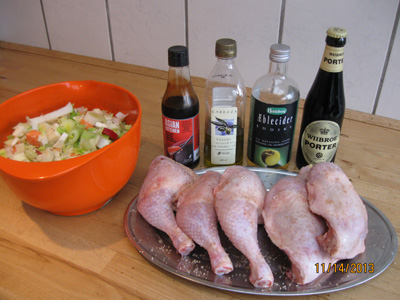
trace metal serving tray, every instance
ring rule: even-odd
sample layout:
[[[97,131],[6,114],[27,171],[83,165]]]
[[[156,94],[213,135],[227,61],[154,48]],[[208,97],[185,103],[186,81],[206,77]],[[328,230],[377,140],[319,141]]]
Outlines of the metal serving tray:
[[[299,285],[290,281],[284,273],[290,266],[290,262],[285,254],[276,247],[270,240],[263,226],[259,225],[258,236],[259,244],[263,254],[274,274],[275,282],[273,286],[267,289],[255,288],[248,280],[250,272],[248,261],[230,242],[220,229],[221,242],[233,262],[234,269],[230,274],[218,276],[212,272],[208,255],[206,250],[197,245],[193,252],[186,257],[182,257],[174,248],[170,239],[165,233],[154,228],[145,221],[137,210],[137,195],[128,206],[124,219],[124,225],[127,236],[138,251],[153,264],[175,275],[200,284],[219,289],[249,294],[262,295],[289,296],[321,294],[334,292],[353,287],[372,279],[382,273],[393,261],[397,252],[398,242],[395,230],[386,216],[370,202],[361,197],[367,209],[368,215],[368,226],[369,230],[366,240],[366,251],[351,260],[340,261],[328,271],[328,266],[317,266],[321,275],[314,281],[306,285]],[[252,167],[248,168],[257,173],[267,189],[271,188],[279,179],[285,176],[294,176],[298,173]],[[210,170],[223,172],[225,167],[197,170],[196,173],[200,175]]]

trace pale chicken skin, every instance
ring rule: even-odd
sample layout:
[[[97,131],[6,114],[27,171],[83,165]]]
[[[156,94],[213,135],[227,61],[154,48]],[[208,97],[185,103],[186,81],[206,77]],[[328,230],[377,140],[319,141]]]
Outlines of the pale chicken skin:
[[[171,239],[174,246],[181,255],[188,255],[194,249],[195,245],[191,238],[186,235],[177,224],[173,209],[180,194],[198,179],[198,175],[185,166],[176,162],[171,159],[164,156],[158,156],[152,162],[138,196],[138,201],[137,208],[140,213],[148,223],[160,230],[166,232]]]
[[[219,183],[214,190],[215,200],[215,207],[218,219],[221,226],[226,235],[235,247],[249,260],[251,273],[249,280],[256,287],[264,288],[271,287],[274,281],[273,275],[269,266],[265,260],[260,250],[257,239],[258,221],[261,216],[264,201],[266,193],[266,189],[256,173],[240,166],[227,167],[221,177]]]
[[[331,256],[337,259],[350,259],[365,251],[365,240],[368,230],[368,218],[366,209],[364,204],[355,190],[352,184],[340,167],[333,163],[319,163],[314,165],[311,169],[306,183],[310,208],[312,212],[321,216],[326,220],[329,229],[325,234],[321,235],[317,238],[320,244],[329,252]]]
[[[218,231],[218,225],[217,218],[214,206],[214,199],[213,190],[219,181],[220,173],[212,171],[208,171],[199,178],[198,180],[182,193],[178,200],[176,219],[178,224],[182,230],[198,244],[202,247],[206,249],[209,255],[212,269],[216,275],[221,275],[229,273],[234,269],[231,261],[221,244]]]
[[[291,263],[291,269],[286,273],[289,279],[299,284],[308,284],[322,274],[317,272],[316,263],[328,265],[336,262],[323,248],[318,242],[316,237],[325,233],[327,228],[323,220],[309,210],[305,178],[307,177],[310,167],[305,167],[300,170],[299,176],[288,176],[281,179],[271,188],[266,197],[263,211],[264,225],[270,239],[276,246],[286,253]]]

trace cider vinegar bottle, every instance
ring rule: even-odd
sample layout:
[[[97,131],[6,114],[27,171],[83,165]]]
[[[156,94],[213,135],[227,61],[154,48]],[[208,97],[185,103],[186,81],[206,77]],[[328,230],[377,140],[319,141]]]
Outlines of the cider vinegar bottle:
[[[248,145],[247,156],[249,165],[255,166],[287,169],[291,158],[292,147],[300,95],[297,83],[287,75],[288,63],[290,56],[290,46],[283,44],[275,44],[270,47],[270,65],[268,74],[261,77],[256,81],[252,89]]]
[[[326,45],[318,73],[310,90],[306,98],[304,107],[296,158],[296,164],[299,169],[306,165],[321,162],[334,162],[338,148],[341,129],[345,111],[345,99],[343,83],[343,63],[344,47],[346,43],[347,32],[344,28],[332,27],[327,30]]]

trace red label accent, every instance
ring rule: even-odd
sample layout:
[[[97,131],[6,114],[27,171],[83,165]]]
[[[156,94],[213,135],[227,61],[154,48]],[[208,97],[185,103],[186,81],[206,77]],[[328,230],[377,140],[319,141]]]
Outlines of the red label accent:
[[[173,119],[163,116],[162,120],[163,124],[164,144],[164,154],[169,157],[183,164],[189,164],[196,161],[199,156],[199,116],[198,114],[192,118],[184,119]]]

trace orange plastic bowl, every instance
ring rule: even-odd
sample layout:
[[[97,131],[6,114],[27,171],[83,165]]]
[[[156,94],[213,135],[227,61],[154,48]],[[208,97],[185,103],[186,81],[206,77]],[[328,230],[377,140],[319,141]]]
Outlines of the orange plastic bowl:
[[[26,122],[26,116],[33,117],[53,111],[71,102],[77,107],[83,106],[89,109],[98,108],[115,113],[120,111],[129,115],[124,119],[128,124],[132,124],[132,128],[119,139],[107,146],[91,153],[67,160],[51,162],[22,162],[0,157],[0,174],[12,191],[23,201],[35,207],[60,215],[78,215],[88,213],[100,208],[106,203],[127,183],[135,168],[139,154],[141,127],[141,107],[137,98],[130,92],[120,87],[110,84],[92,81],[71,81],[44,86],[20,94],[0,104],[0,137],[1,149],[7,136],[11,134],[13,126],[20,122]]]

